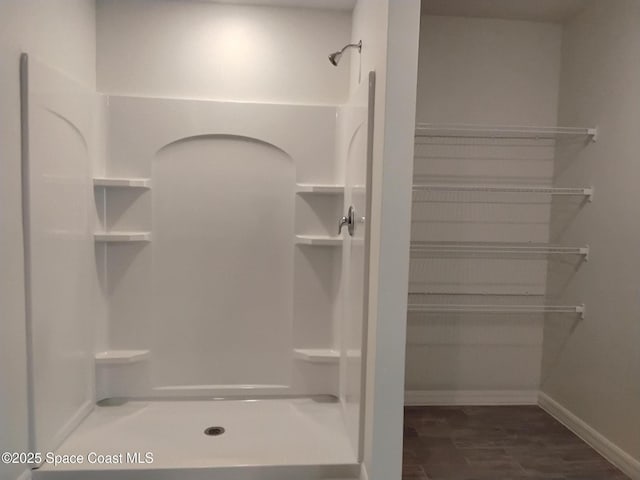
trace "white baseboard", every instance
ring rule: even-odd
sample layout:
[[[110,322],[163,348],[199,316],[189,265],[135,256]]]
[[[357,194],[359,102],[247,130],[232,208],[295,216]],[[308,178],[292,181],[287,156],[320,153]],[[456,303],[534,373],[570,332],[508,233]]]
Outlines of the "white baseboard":
[[[410,406],[424,406],[487,405],[536,405],[538,400],[538,390],[491,390],[487,391],[481,390],[477,391],[473,390],[414,390],[405,392],[405,405]]]
[[[365,465],[364,463],[361,463],[360,475],[359,479],[362,480],[368,480],[369,477],[368,476]]]
[[[538,400],[540,407],[568,428],[613,464],[634,480],[640,480],[640,462],[621,449],[585,422],[549,396],[541,392]]]

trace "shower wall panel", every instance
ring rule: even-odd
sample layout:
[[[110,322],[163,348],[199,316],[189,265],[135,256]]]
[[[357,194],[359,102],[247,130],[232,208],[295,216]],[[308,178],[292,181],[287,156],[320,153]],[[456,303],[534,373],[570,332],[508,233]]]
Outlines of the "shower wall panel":
[[[350,207],[354,206],[357,222],[353,237],[345,233],[343,237],[342,267],[341,274],[341,311],[335,328],[340,334],[340,398],[352,447],[357,455],[362,446],[360,438],[363,390],[364,386],[363,369],[364,348],[363,341],[363,330],[366,326],[368,295],[368,268],[367,264],[369,251],[367,230],[370,226],[370,215],[367,211],[370,201],[370,179],[367,174],[372,170],[368,159],[370,111],[369,94],[375,95],[375,75],[362,82],[350,95],[349,102],[339,108],[337,119],[337,161],[344,168],[345,187],[343,212],[347,212]]]
[[[203,136],[176,142],[159,151],[153,164],[153,238],[152,265],[153,323],[163,326],[161,335],[154,335],[151,348],[155,355],[154,383],[165,385],[197,385],[205,381],[220,384],[287,384],[290,344],[293,261],[293,203],[295,172],[292,160],[286,153],[266,143],[235,136]]]
[[[126,395],[270,394],[275,393],[332,393],[336,390],[337,365],[307,363],[294,358],[294,302],[297,316],[321,339],[332,339],[332,298],[324,311],[315,310],[311,282],[299,281],[306,274],[325,286],[333,274],[312,251],[305,258],[312,268],[301,264],[295,243],[296,183],[338,184],[334,159],[335,107],[323,107],[124,97],[109,97],[109,155],[105,173],[110,177],[150,177],[152,189],[124,192],[115,189],[107,194],[106,225],[109,231],[151,231],[151,242],[109,245],[107,255],[107,294],[110,307],[108,343],[111,350],[149,350],[149,358],[139,363],[101,367],[101,396]]]
[[[93,319],[101,314],[97,300],[96,269],[94,258],[93,225],[94,218],[91,176],[93,150],[95,145],[93,120],[97,96],[84,86],[60,72],[32,58],[23,57],[22,74],[24,128],[23,173],[23,198],[27,283],[27,332],[31,394],[32,448],[42,452],[55,448],[88,413],[94,401]]]

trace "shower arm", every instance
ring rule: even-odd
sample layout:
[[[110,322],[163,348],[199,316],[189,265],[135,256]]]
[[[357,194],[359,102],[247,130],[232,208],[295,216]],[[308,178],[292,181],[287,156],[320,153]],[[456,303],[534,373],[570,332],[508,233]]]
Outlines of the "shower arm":
[[[345,46],[340,50],[329,54],[329,60],[332,65],[337,66],[343,54],[347,49],[352,48],[356,48],[360,54],[362,50],[362,39],[357,43],[351,43]]]
[[[359,53],[360,52],[362,51],[362,40],[361,40],[357,43],[352,43],[345,46],[338,52],[341,54],[343,54],[345,50],[346,50],[349,48],[357,48]]]

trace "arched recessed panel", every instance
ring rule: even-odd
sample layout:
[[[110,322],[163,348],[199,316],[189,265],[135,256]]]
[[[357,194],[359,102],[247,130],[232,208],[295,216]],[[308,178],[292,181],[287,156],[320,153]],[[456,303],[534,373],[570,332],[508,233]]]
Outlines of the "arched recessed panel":
[[[289,157],[289,155],[281,148],[269,142],[257,138],[240,135],[224,134],[203,134],[199,135],[195,135],[181,138],[172,141],[159,149],[158,154],[166,150],[171,149],[183,144],[200,140],[235,140],[258,145],[261,145],[268,148],[272,148],[279,151],[284,155]]]
[[[363,121],[354,128],[347,151],[347,174],[352,185],[359,186],[363,186],[366,182],[366,162],[363,162],[363,158],[366,158],[367,137],[366,122]]]
[[[88,156],[89,146],[86,138],[80,127],[77,125],[70,119],[66,116],[52,108],[46,108],[46,107],[42,110],[49,113],[63,122],[71,129],[73,130],[80,141],[84,147],[85,152]]]
[[[153,162],[153,311],[151,332],[153,384],[157,387],[176,386],[266,384],[288,384],[290,376],[291,328],[293,276],[293,236],[295,168],[291,158],[283,151],[267,143],[251,138],[223,135],[201,135],[176,141],[160,149]]]

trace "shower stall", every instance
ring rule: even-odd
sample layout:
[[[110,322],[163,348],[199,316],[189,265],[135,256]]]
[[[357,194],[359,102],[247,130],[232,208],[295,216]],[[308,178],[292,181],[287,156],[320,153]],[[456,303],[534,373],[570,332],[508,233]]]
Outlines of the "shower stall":
[[[367,163],[375,74],[354,93],[359,102],[338,107],[223,102],[94,94],[57,70],[24,54],[22,60],[25,212],[30,303],[29,342],[34,452],[52,451],[61,456],[83,455],[90,463],[92,451],[115,460],[99,464],[100,470],[124,468],[119,453],[139,455],[125,467],[133,469],[161,468],[308,465],[314,475],[354,476],[358,462],[366,241]],[[45,462],[37,474],[45,478],[86,478],[87,463]],[[347,228],[338,236],[336,229],[343,209],[351,207]],[[89,320],[97,310],[102,316],[92,329]]]
[[[380,222],[373,194],[376,155],[380,163],[384,118],[376,109],[386,90],[376,93],[376,69],[385,73],[387,53],[372,41],[367,51],[369,16],[385,19],[388,11],[368,2],[338,2],[340,10],[293,8],[286,5],[227,5],[210,2],[100,0],[96,3],[98,87],[94,88],[48,59],[26,48],[20,58],[22,182],[26,310],[26,336],[30,469],[24,478],[52,480],[123,478],[317,479],[360,478],[366,461],[365,422],[366,376],[375,379],[375,370],[367,360],[368,324],[371,288],[369,278],[372,237],[380,244]],[[256,95],[207,94],[198,88],[211,82],[222,92],[242,89]],[[308,29],[315,42],[304,40],[309,52],[295,46],[296,34]],[[173,69],[184,68],[169,79],[175,89],[159,87]],[[397,386],[398,400],[390,412],[401,415],[401,383]],[[310,83],[324,88],[316,103]],[[263,94],[268,83],[275,93],[270,100]],[[408,244],[409,209],[407,203],[405,236]],[[174,55],[169,65],[160,57]],[[378,244],[376,258],[385,256]]]

